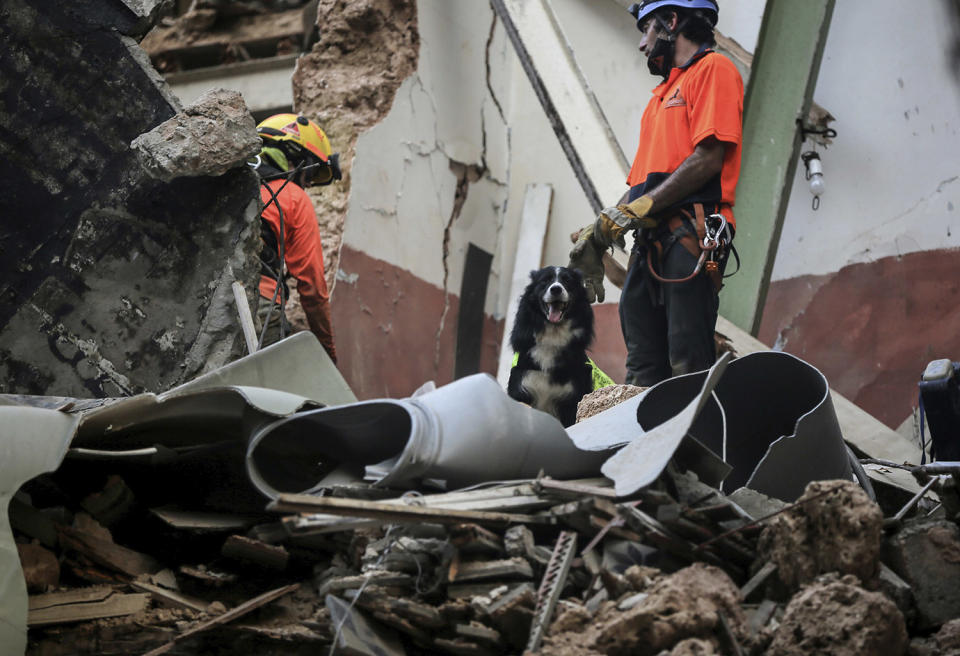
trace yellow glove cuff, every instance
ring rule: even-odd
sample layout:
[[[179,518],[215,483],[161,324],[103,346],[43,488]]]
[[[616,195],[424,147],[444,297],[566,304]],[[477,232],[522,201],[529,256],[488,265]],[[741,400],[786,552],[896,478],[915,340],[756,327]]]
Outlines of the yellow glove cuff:
[[[633,216],[630,218],[639,219],[647,216],[651,209],[654,201],[647,195],[643,195],[627,204],[616,206],[623,212]]]

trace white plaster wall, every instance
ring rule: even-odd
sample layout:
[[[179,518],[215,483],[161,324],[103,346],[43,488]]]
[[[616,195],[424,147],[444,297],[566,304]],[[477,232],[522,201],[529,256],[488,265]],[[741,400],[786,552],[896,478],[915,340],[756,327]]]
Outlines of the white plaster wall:
[[[820,149],[827,187],[818,212],[811,209],[811,196],[801,163],[797,169],[772,279],[833,272],[846,265],[916,251],[960,246],[960,89],[950,70],[946,52],[953,36],[943,2],[884,2],[881,11],[873,0],[843,0],[836,3],[814,98],[836,117],[837,139],[826,151]]]
[[[459,294],[464,256],[470,242],[494,254],[507,188],[499,181],[506,177],[506,129],[491,103],[486,83],[486,43],[493,16],[488,4],[468,1],[419,0],[418,15],[421,44],[418,72],[402,84],[387,117],[359,138],[344,233],[344,243],[367,254],[407,270],[423,280]],[[470,185],[461,215],[450,225],[458,179],[451,169],[451,162],[485,168],[488,175]],[[449,255],[443,260],[443,240],[449,223]]]
[[[508,296],[524,194],[528,184],[547,183],[553,187],[552,211],[544,243],[543,264],[565,264],[571,245],[569,234],[595,218],[505,33],[488,3],[474,0],[418,0],[418,14],[421,48],[417,74],[403,83],[387,118],[359,138],[343,243],[409,271],[432,284],[459,294],[464,256],[470,242],[495,254],[485,310],[499,318],[511,310]],[[636,150],[641,114],[658,79],[651,76],[637,47],[640,36],[631,17],[618,0],[549,0],[560,30],[609,122],[628,163]],[[748,48],[755,44],[764,0],[740,0],[735,8],[722,7],[719,29]],[[444,268],[442,241],[451,213],[457,179],[450,169],[451,160],[484,168],[483,178],[471,184],[461,215],[450,227],[449,254]],[[607,303],[618,302],[618,290],[607,284]],[[626,191],[625,179],[615,183]]]
[[[213,89],[224,88],[236,91],[242,95],[248,109],[252,112],[272,110],[279,107],[292,107],[293,97],[291,80],[296,61],[294,57],[284,57],[271,61],[255,62],[255,66],[243,64],[207,69],[209,75],[200,74],[196,71],[168,75],[167,79],[172,90],[184,105],[192,104],[203,94]]]
[[[717,29],[724,35],[735,40],[742,47],[750,53],[755,52],[764,10],[767,0],[720,0],[720,11]]]

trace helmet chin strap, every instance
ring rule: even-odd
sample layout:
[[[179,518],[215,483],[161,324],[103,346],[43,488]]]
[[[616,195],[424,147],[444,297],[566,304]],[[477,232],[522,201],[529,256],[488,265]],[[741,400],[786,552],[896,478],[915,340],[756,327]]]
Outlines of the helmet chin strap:
[[[653,18],[657,21],[661,28],[666,34],[666,38],[657,37],[647,61],[648,68],[651,74],[663,76],[664,80],[668,79],[670,72],[673,67],[673,60],[675,55],[676,37],[689,19],[685,17],[683,22],[678,24],[676,30],[671,30],[668,25],[660,15],[654,14]]]

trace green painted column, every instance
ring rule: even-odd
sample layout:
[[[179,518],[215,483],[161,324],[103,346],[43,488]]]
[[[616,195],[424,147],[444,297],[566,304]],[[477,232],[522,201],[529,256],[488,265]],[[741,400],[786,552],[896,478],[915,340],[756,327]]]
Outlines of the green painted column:
[[[742,166],[737,191],[735,211],[737,226],[735,244],[741,259],[741,271],[728,279],[720,296],[720,314],[744,330],[756,336],[760,321],[802,143],[801,134],[797,120],[805,116],[811,103],[835,0],[767,0],[745,99]],[[728,265],[728,274],[736,266],[733,262]]]

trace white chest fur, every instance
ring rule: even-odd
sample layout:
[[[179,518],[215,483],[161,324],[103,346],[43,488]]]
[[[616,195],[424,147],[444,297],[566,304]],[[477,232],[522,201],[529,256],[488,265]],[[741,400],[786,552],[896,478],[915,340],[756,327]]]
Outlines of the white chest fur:
[[[549,372],[530,370],[525,373],[521,384],[525,391],[530,395],[532,407],[555,415],[557,414],[557,403],[573,394],[573,384],[569,382],[558,384],[551,381]]]
[[[531,357],[543,371],[551,369],[555,366],[558,354],[576,337],[580,336],[582,329],[574,329],[566,322],[558,324],[547,324],[537,337],[535,346],[530,351]]]
[[[551,381],[551,371],[557,364],[558,356],[571,341],[582,333],[582,329],[574,329],[566,322],[558,324],[547,324],[537,336],[536,344],[530,351],[531,358],[540,367],[541,371],[532,370],[525,372],[521,385],[531,397],[533,407],[555,415],[557,403],[573,394],[574,390],[572,382],[558,383]]]

